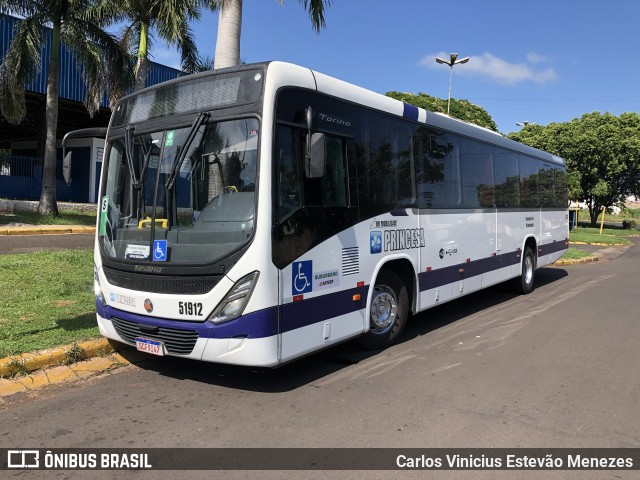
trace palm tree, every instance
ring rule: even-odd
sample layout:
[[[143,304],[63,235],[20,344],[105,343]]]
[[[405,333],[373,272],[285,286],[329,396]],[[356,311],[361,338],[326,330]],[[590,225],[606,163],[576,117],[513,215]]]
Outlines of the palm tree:
[[[43,214],[58,214],[56,198],[56,141],[59,95],[59,48],[63,44],[78,58],[87,87],[87,92],[84,103],[91,116],[98,111],[101,98],[106,88],[113,101],[112,91],[125,91],[128,80],[128,57],[118,44],[115,38],[101,29],[97,23],[87,19],[84,15],[92,2],[88,0],[51,0],[47,1],[21,0],[0,0],[0,14],[15,14],[23,18],[15,27],[14,36],[0,68],[0,110],[7,120],[16,124],[20,123],[26,116],[25,95],[25,83],[38,73],[42,48],[46,38],[45,25],[52,27],[52,41],[48,65],[46,96],[46,136],[43,166],[43,177],[40,201],[38,211]]]
[[[238,65],[240,60],[240,42],[242,15],[242,0],[209,0],[208,4],[211,9],[220,9],[215,55],[215,68],[223,68]],[[325,27],[324,10],[332,4],[332,0],[298,0],[308,12],[312,23],[312,28],[318,33],[321,28]],[[284,0],[277,0],[280,4],[284,4]]]
[[[213,56],[207,55],[203,55],[205,56],[200,56],[198,60],[198,65],[196,71],[199,72],[204,72],[209,71],[214,69],[214,67],[215,61]]]
[[[203,0],[99,0],[93,9],[88,14],[93,18],[102,20],[104,26],[117,22],[126,22],[121,34],[121,44],[130,51],[137,51],[137,61],[134,72],[135,78],[135,91],[144,88],[149,67],[149,52],[152,45],[152,31],[168,44],[177,46],[181,54],[181,66],[183,70],[190,73],[197,71],[199,63],[198,52],[193,34],[189,26],[189,21],[200,19],[200,8],[203,4]]]

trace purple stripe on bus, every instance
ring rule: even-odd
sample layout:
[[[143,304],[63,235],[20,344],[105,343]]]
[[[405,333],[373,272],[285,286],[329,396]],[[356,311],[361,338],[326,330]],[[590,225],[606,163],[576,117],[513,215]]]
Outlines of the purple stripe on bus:
[[[408,216],[408,214],[405,208],[401,208],[399,209],[395,209],[390,212],[389,212],[391,216]]]
[[[419,117],[419,111],[418,107],[412,105],[407,103],[403,103],[404,108],[403,113],[403,117],[412,120],[417,121]]]
[[[280,307],[280,318],[278,306],[247,314],[229,322],[215,325],[209,322],[190,322],[173,320],[130,313],[108,306],[104,306],[96,300],[97,314],[106,319],[114,317],[143,325],[197,331],[201,338],[228,338],[244,336],[248,338],[264,338],[278,334],[278,324],[280,320],[280,334],[332,319],[336,317],[354,312],[366,308],[368,285],[363,286],[285,304]],[[521,261],[521,251],[514,251],[495,256],[420,273],[417,278],[420,292],[517,264]],[[539,253],[544,255],[565,249],[567,245],[566,240],[539,246]],[[356,295],[361,297],[354,301]]]
[[[263,338],[278,334],[278,307],[273,307],[244,315],[234,320],[216,325],[206,321],[202,322],[191,322],[166,319],[130,313],[108,306],[104,307],[96,300],[97,313],[103,318],[109,319],[113,317],[140,324],[150,326],[197,331],[200,338],[227,338],[244,336],[248,338]],[[281,306],[280,321],[282,333],[324,321],[363,309],[365,302],[368,286],[362,286],[297,302],[288,303]],[[359,300],[353,300],[355,294],[361,295]]]
[[[277,306],[244,315],[234,320],[216,325],[207,321],[197,322],[180,321],[130,313],[108,306],[104,307],[96,300],[97,314],[106,319],[114,317],[131,322],[138,323],[143,325],[176,329],[197,331],[200,338],[228,338],[240,336],[245,336],[249,338],[263,338],[278,334],[278,315]]]

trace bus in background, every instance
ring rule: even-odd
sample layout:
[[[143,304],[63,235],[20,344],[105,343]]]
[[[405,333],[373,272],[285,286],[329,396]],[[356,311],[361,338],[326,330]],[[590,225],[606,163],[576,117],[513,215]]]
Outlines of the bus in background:
[[[122,99],[114,109],[106,137],[96,232],[94,281],[98,324],[102,335],[153,354],[180,356],[204,361],[257,366],[275,366],[356,336],[369,348],[381,348],[397,342],[409,315],[510,279],[524,295],[533,291],[536,268],[555,262],[568,246],[568,219],[565,165],[562,159],[506,139],[499,134],[368,91],[300,66],[271,61],[187,76],[142,90]]]

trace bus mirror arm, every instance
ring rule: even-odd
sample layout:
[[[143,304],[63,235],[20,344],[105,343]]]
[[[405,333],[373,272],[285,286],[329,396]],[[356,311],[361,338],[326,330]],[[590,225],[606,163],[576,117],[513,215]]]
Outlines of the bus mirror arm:
[[[63,153],[63,176],[65,181],[68,186],[71,184],[71,173],[72,151],[66,151],[67,141],[74,138],[106,138],[107,127],[97,127],[95,128],[88,128],[71,131],[64,135],[62,143]]]
[[[314,133],[308,136],[309,149],[305,166],[305,174],[308,179],[320,178],[324,176],[325,166],[325,134],[321,133]]]
[[[63,159],[62,170],[63,177],[67,186],[70,186],[72,181],[71,174],[71,168],[72,152],[71,150],[66,153]]]
[[[313,116],[313,111],[310,105],[305,110],[306,123],[307,127],[306,146],[306,157],[307,163],[311,160],[311,143]]]
[[[324,176],[325,162],[325,135],[321,133],[312,133],[313,119],[313,108],[310,106],[305,109],[306,122],[307,126],[306,149],[305,175],[307,179],[320,178]]]

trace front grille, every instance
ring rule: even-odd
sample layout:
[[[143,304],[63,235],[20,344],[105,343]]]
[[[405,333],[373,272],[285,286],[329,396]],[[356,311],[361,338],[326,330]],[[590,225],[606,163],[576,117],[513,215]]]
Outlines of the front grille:
[[[210,292],[222,277],[212,276],[184,277],[176,276],[159,276],[151,274],[142,274],[118,271],[108,268],[104,268],[105,275],[109,283],[115,286],[128,289],[156,293],[178,294],[189,295],[201,295]]]
[[[141,325],[135,322],[113,317],[111,319],[117,332],[123,339],[132,344],[135,344],[135,338],[140,337],[154,340],[158,340],[163,342],[168,352],[175,354],[187,355],[191,353],[199,336],[198,332],[194,330],[186,330],[163,327],[156,327],[148,325]]]

